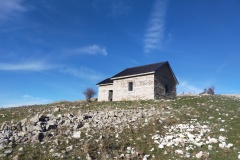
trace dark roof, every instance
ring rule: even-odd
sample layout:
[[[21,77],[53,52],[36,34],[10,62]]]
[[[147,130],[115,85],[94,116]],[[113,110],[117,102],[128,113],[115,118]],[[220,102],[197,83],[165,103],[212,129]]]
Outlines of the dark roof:
[[[167,62],[159,62],[161,63],[156,63],[147,65],[141,66],[130,68],[128,68],[120,72],[112,77],[110,78],[115,78],[120,77],[132,75],[141,74],[155,71],[160,67],[164,65],[165,63],[169,63]]]
[[[113,84],[113,79],[120,77],[130,76],[133,75],[137,75],[146,73],[153,72],[155,71],[161,67],[165,64],[168,65],[169,68],[177,84],[178,84],[178,82],[168,62],[169,61],[164,61],[166,62],[162,62],[146,65],[140,66],[129,68],[126,69],[122,71],[110,78],[108,78],[96,84],[96,85]]]
[[[108,78],[104,80],[96,84],[96,85],[109,84],[109,83],[112,84],[113,82],[114,81],[110,79],[112,78]]]

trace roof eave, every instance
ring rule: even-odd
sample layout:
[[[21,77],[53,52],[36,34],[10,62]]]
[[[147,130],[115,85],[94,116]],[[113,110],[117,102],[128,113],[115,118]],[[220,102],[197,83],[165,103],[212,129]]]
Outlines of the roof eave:
[[[174,77],[176,84],[177,86],[179,83],[171,67],[169,63],[168,64],[169,68],[173,77]]]
[[[121,79],[133,77],[146,75],[153,74],[156,72],[154,71],[150,72],[142,73],[138,74],[134,74],[125,76],[115,77],[111,78],[111,80]]]
[[[104,84],[97,84],[97,86],[104,86],[109,85],[113,85],[113,83],[106,83]]]

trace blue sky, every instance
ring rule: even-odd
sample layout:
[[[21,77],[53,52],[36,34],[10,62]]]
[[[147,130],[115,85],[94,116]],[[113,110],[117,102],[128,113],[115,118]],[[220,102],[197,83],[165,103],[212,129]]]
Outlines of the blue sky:
[[[45,103],[61,100],[75,100],[84,99],[82,92],[87,87],[93,87],[97,90],[96,83],[119,72],[124,69],[130,67],[164,61],[169,61],[172,68],[179,82],[177,89],[179,94],[186,92],[197,93],[212,85],[216,87],[215,92],[219,94],[228,93],[240,93],[240,62],[240,17],[240,0],[133,0],[39,0],[35,1],[29,0],[0,0],[0,107],[8,107],[22,105]]]

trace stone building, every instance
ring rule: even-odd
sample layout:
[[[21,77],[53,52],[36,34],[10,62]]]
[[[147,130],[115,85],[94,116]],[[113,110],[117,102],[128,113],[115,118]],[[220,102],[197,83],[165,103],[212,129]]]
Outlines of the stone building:
[[[162,62],[141,66],[130,68],[128,68],[122,71],[110,78],[108,78],[96,84],[99,86],[98,97],[98,101],[111,101],[132,100],[136,100],[157,99],[168,98],[172,99],[176,97],[176,86],[178,82],[168,62]]]

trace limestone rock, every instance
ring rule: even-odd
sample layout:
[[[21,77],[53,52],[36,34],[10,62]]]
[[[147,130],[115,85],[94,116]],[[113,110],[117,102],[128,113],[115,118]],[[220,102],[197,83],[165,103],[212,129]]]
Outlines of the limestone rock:
[[[51,122],[47,124],[46,127],[47,132],[48,131],[54,129],[58,128],[57,127],[57,125],[53,122]]]
[[[57,107],[55,108],[54,108],[53,112],[59,112],[61,110],[59,109],[61,108]]]
[[[72,137],[75,138],[80,138],[81,135],[81,131],[75,131],[74,130],[73,135]]]

